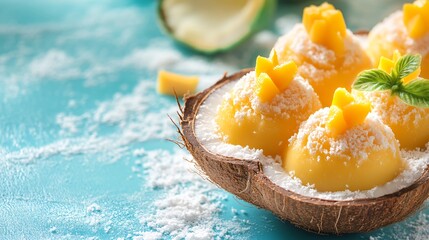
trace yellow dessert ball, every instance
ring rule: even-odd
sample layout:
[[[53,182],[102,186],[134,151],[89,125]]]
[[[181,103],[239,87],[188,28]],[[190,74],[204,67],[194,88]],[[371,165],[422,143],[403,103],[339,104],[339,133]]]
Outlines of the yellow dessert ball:
[[[340,191],[349,190],[354,191],[371,189],[377,186],[381,186],[390,181],[400,174],[404,167],[404,162],[400,155],[399,146],[390,128],[385,125],[379,120],[370,116],[361,124],[347,130],[343,134],[333,137],[330,129],[326,127],[326,123],[330,110],[329,108],[323,108],[315,113],[305,122],[301,126],[297,134],[291,138],[289,148],[283,159],[283,169],[301,180],[304,185],[313,185],[315,189],[322,192],[329,191]]]
[[[423,148],[429,140],[429,108],[422,108],[411,106],[406,104],[396,96],[391,96],[390,91],[385,92],[364,92],[365,96],[371,101],[373,107],[372,111],[380,117],[382,121],[390,127],[400,143],[401,148],[410,149]]]
[[[344,40],[344,54],[338,55],[333,51],[321,45],[312,42],[309,37],[303,25],[299,24],[294,27],[289,33],[279,38],[274,47],[278,54],[279,62],[291,60],[295,61],[298,66],[298,73],[311,84],[315,91],[318,95],[323,106],[329,106],[331,102],[334,91],[339,87],[343,87],[349,90],[356,76],[363,70],[371,68],[371,61],[361,46],[358,39],[349,31],[347,31]]]
[[[376,25],[371,31],[368,36],[368,40],[367,51],[373,62],[374,66],[376,66],[380,57],[391,57],[396,49],[402,54],[418,54],[422,55],[421,74],[420,76],[424,78],[429,78],[429,19],[426,26],[422,28],[422,35],[414,38],[410,36],[410,31],[404,22],[404,11],[397,11],[388,17],[382,22]],[[428,17],[429,12],[423,13]],[[429,3],[427,11],[429,10]]]
[[[262,101],[260,97],[269,95],[267,94],[261,95],[260,91],[255,91],[259,83],[257,78],[255,72],[250,72],[239,80],[234,86],[232,91],[227,93],[217,111],[216,121],[219,133],[227,143],[263,150],[264,154],[273,156],[278,155],[282,155],[289,139],[297,130],[300,123],[307,119],[310,115],[321,107],[318,97],[314,92],[311,86],[300,78],[299,76],[295,76],[288,86],[270,99]],[[270,88],[265,88],[264,92],[268,92]],[[267,74],[260,74],[264,76]]]

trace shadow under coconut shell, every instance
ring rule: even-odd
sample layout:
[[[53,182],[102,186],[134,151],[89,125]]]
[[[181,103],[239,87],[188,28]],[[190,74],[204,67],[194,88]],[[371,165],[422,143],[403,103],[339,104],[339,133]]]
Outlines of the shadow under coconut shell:
[[[266,239],[266,236],[270,236],[270,240],[301,239],[344,240],[359,240],[366,239],[381,240],[390,239],[394,240],[405,239],[427,239],[429,236],[429,209],[427,205],[422,210],[399,223],[366,233],[348,233],[340,235],[324,234],[323,235],[303,230],[286,221],[283,221],[269,211],[263,209],[257,208],[252,205],[241,200],[232,200],[237,203],[236,205],[238,209],[244,209],[246,212],[246,217],[239,216],[240,219],[249,219],[251,222],[252,233],[256,233],[249,236],[252,239]],[[230,202],[229,205],[235,205]]]
[[[429,168],[425,170],[421,177],[412,184],[396,192],[376,198],[341,201],[326,200],[304,196],[282,188],[276,185],[264,175],[262,163],[254,161],[249,161],[215,154],[208,151],[202,146],[195,133],[195,121],[200,107],[209,95],[227,83],[237,80],[253,69],[246,69],[229,76],[225,76],[214,85],[200,93],[186,98],[184,108],[180,110],[180,122],[181,130],[178,129],[187,148],[194,157],[196,162],[213,182],[242,199],[257,206],[270,210],[278,216],[289,221],[295,225],[313,232],[322,233],[332,233],[341,234],[346,233],[369,232],[405,219],[420,208],[429,195]]]
[[[321,235],[316,233],[309,232],[295,226],[287,221],[283,221],[269,211],[264,209],[258,208],[251,204],[237,198],[233,194],[228,194],[228,198],[225,199],[232,208],[237,209],[237,213],[233,213],[227,209],[221,215],[229,219],[235,216],[244,221],[249,220],[249,225],[245,225],[252,229],[252,235],[248,239],[266,239],[268,233],[271,240],[283,239],[312,239],[333,240],[344,239],[349,240],[376,239],[390,239],[394,240],[399,239],[427,239],[429,236],[429,201],[422,208],[422,209],[405,220],[371,232],[365,233],[360,233],[336,235],[330,234]],[[244,212],[239,211],[244,209]]]

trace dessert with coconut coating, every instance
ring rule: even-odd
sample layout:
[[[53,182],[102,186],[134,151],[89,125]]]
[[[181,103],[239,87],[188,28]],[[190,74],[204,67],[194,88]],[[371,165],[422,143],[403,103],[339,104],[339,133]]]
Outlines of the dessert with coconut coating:
[[[349,90],[352,83],[359,72],[363,70],[371,67],[371,61],[352,32],[347,29],[342,13],[326,2],[319,6],[311,6],[304,9],[302,24],[297,24],[290,32],[279,38],[274,47],[278,54],[280,63],[286,61],[292,60],[296,62],[298,66],[298,72],[304,79],[310,83],[318,95],[323,106],[329,106],[331,102],[333,94],[336,88],[341,87],[345,88]]]
[[[315,104],[316,94],[311,91],[291,91],[294,83],[309,89],[311,85],[302,81],[295,72],[310,72],[317,66],[320,74],[311,74],[319,78],[344,69],[342,64],[334,65],[337,60],[354,69],[356,58],[346,59],[350,54],[340,55],[349,50],[354,57],[362,53],[347,48],[347,33],[345,39],[336,25],[339,14],[325,6],[325,10],[317,12],[305,21],[311,29],[310,35],[302,24],[301,33],[307,37],[307,41],[298,41],[297,26],[288,39],[291,49],[303,49],[296,67],[284,58],[284,52],[291,52],[282,46],[277,54],[274,50],[269,58],[258,58],[255,71],[247,69],[223,78],[208,89],[185,100],[185,106],[180,116],[181,136],[196,162],[212,181],[240,198],[266,209],[300,227],[320,233],[343,233],[369,231],[403,220],[423,204],[429,194],[429,149],[410,151],[401,149],[392,129],[381,120],[375,111],[371,112],[371,104],[361,91],[383,91],[409,105],[422,107],[429,106],[429,88],[425,79],[415,78],[420,73],[416,57],[388,56],[380,64],[380,68],[361,72],[353,85],[357,91],[351,93],[343,88],[338,89],[329,101],[332,105],[323,109],[319,107],[307,108],[302,107]],[[289,146],[285,143],[290,133],[283,129],[290,126],[285,119],[294,119],[302,122],[290,139]],[[309,68],[308,59],[313,57],[319,60]],[[333,31],[340,33],[331,35],[331,29],[323,26],[328,22]],[[332,85],[350,80],[341,79]],[[344,43],[344,50],[339,43],[342,38]],[[318,51],[326,54],[316,55]],[[344,87],[350,88],[351,82]]]
[[[222,136],[225,142],[251,148],[262,149],[264,154],[273,156],[282,154],[289,138],[296,132],[301,122],[305,120],[315,111],[321,107],[318,97],[313,90],[313,88],[298,75],[296,75],[297,67],[293,61],[284,62],[278,65],[277,53],[273,51],[270,58],[258,57],[255,70],[247,74],[240,79],[229,93],[225,94],[222,104],[218,107],[216,121],[220,135]]]
[[[308,120],[301,125],[297,134],[291,138],[289,148],[283,159],[283,167],[285,171],[301,180],[304,185],[313,185],[317,191],[340,191],[349,190],[354,191],[371,189],[384,184],[390,181],[400,174],[404,167],[404,162],[400,155],[399,146],[390,128],[373,115],[367,115],[370,111],[370,103],[361,95],[353,95],[343,88],[339,88],[335,92],[331,107],[321,109],[310,116]]]
[[[422,57],[422,69],[421,76],[425,78],[429,78],[429,0],[418,0],[413,3],[407,3],[403,5],[402,11],[395,12],[388,17],[382,22],[376,25],[371,31],[368,36],[368,46],[367,51],[371,58],[375,66],[376,66],[381,56],[390,57],[397,50],[402,54],[420,54]]]
[[[352,87],[358,90],[363,91],[365,95],[373,104],[373,112],[376,114],[392,129],[402,148],[407,149],[423,148],[429,142],[429,81],[419,77],[421,60],[420,55],[408,55],[402,57],[397,50],[392,59],[381,57],[378,69],[365,71],[358,78]]]

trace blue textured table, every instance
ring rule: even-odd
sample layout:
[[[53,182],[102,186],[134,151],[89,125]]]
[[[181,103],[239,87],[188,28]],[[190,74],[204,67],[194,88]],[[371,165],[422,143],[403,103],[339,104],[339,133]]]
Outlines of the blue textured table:
[[[156,95],[155,84],[157,70],[161,68],[203,76],[200,89],[212,83],[225,72],[252,66],[256,54],[267,54],[274,34],[280,34],[297,21],[304,5],[310,2],[282,3],[271,31],[257,36],[231,52],[210,57],[199,55],[176,44],[160,32],[156,24],[155,2],[142,0],[105,1],[47,0],[30,1],[16,0],[1,0],[0,5],[0,239],[118,239],[169,239],[173,238],[204,239],[270,239],[339,238],[334,236],[320,236],[303,231],[279,220],[272,214],[237,199],[201,178],[191,164],[181,158],[189,158],[186,152],[165,139],[178,137],[166,114],[174,116],[177,109],[174,98]],[[367,29],[400,5],[391,1],[333,1],[344,10],[351,29]],[[407,237],[425,239],[429,237],[429,209],[425,209],[403,222],[366,234],[344,235],[344,239],[403,239]]]

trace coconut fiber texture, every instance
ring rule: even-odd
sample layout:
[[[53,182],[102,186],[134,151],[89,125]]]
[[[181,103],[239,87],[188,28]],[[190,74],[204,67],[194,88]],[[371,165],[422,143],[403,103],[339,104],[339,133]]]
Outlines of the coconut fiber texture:
[[[429,195],[429,172],[427,168],[424,173],[414,184],[395,193],[376,198],[345,201],[336,201],[319,199],[300,195],[277,186],[264,175],[263,168],[261,162],[240,159],[214,154],[206,150],[195,135],[195,121],[200,107],[209,95],[227,83],[237,80],[253,69],[247,69],[229,76],[225,76],[211,87],[202,92],[192,96],[185,97],[184,108],[180,107],[180,127],[179,132],[186,147],[193,156],[196,162],[210,179],[214,183],[242,199],[257,206],[271,211],[282,219],[286,220],[301,228],[318,233],[330,233],[339,234],[346,233],[367,232],[402,220],[418,209]]]

